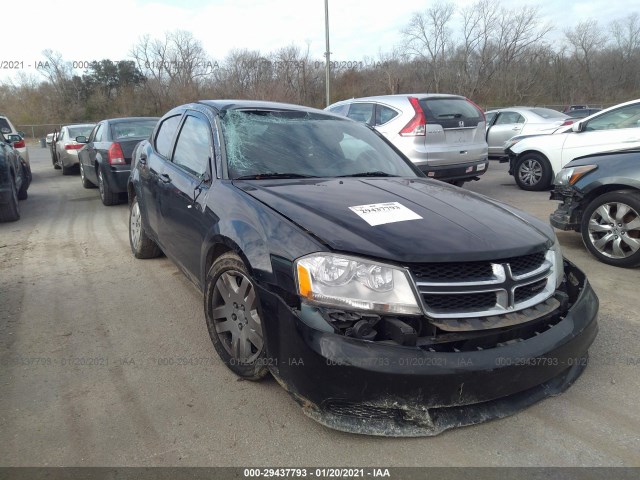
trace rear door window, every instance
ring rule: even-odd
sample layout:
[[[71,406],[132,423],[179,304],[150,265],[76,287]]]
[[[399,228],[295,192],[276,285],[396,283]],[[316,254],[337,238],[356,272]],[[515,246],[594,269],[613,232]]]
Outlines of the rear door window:
[[[347,103],[348,104],[343,104],[334,106],[328,109],[332,113],[333,113],[344,116],[348,116],[347,115],[349,108],[349,104]]]
[[[440,125],[444,128],[451,128],[474,127],[482,120],[482,112],[471,103],[463,98],[423,98],[418,101],[423,109],[427,123],[435,123]]]
[[[501,112],[499,116],[496,121],[495,125],[518,124],[525,123],[525,120],[523,116],[516,112],[504,111],[506,112]]]
[[[347,116],[355,121],[362,122],[367,124],[372,125],[374,120],[374,112],[375,104],[371,103],[353,103],[350,107]]]
[[[385,124],[394,118],[399,114],[396,110],[386,106],[377,104],[376,113],[376,121],[375,125],[381,125]]]
[[[158,153],[166,158],[171,158],[171,149],[175,133],[180,123],[181,115],[175,115],[164,120],[161,124],[155,139],[155,146]]]

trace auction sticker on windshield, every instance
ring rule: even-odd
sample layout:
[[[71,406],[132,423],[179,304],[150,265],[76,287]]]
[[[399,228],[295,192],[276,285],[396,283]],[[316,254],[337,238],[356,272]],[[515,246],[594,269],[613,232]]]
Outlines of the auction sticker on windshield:
[[[390,223],[411,220],[422,219],[422,217],[403,205],[397,202],[389,202],[385,203],[363,205],[348,207],[350,209],[368,223],[369,225],[374,226]]]

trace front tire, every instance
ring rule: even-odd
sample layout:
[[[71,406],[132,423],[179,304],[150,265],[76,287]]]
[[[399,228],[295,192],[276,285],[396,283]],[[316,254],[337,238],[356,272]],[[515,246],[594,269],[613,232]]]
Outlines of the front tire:
[[[84,168],[82,162],[80,162],[79,165],[80,174],[82,186],[87,189],[91,188],[95,188],[95,185],[90,181],[86,178]]]
[[[527,153],[516,162],[514,175],[517,185],[522,189],[528,191],[541,191],[547,189],[551,186],[552,176],[552,169],[547,159],[542,155],[538,153]]]
[[[18,202],[18,195],[15,183],[15,179],[11,176],[11,193],[10,198],[8,203],[4,204],[0,204],[0,222],[6,222],[17,221],[20,217]]]
[[[146,234],[143,225],[141,210],[136,196],[134,197],[130,207],[129,232],[130,247],[135,257],[139,259],[146,259],[158,257],[161,253],[161,251],[157,244]]]
[[[219,257],[212,266],[207,276],[205,295],[205,309],[208,331],[215,349],[227,367],[240,377],[250,380],[258,380],[264,377],[269,371],[264,359],[266,350],[264,340],[262,322],[259,312],[259,301],[255,286],[243,261],[234,253],[226,253]]]
[[[61,168],[58,161],[56,153],[52,150],[51,153],[53,168],[57,170],[58,170]]]
[[[630,190],[624,190],[606,193],[592,200],[583,213],[581,224],[581,233],[585,246],[599,261],[613,266],[630,268],[640,265],[640,193]]]

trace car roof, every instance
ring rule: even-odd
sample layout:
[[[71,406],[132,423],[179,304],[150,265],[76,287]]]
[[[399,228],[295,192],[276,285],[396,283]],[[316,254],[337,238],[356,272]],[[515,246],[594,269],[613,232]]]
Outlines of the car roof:
[[[63,125],[62,128],[69,127],[84,127],[95,126],[95,123],[83,123],[79,124],[71,124]]]
[[[453,98],[466,99],[466,97],[459,95],[453,94],[431,93],[405,93],[401,94],[396,94],[382,95],[363,97],[356,97],[349,99],[341,100],[329,106],[331,106],[348,102],[357,101],[373,101],[393,99],[403,99],[408,97],[427,98]]]
[[[500,112],[505,110],[509,110],[518,111],[518,110],[531,111],[538,109],[541,109],[557,111],[559,113],[564,113],[547,107],[537,106],[513,106],[511,107],[505,107],[495,108],[486,112],[487,113]]]
[[[104,119],[99,122],[120,123],[133,121],[144,120],[158,120],[161,118],[159,117],[117,117],[119,118],[114,118]]]
[[[274,110],[281,109],[308,112],[321,113],[325,115],[329,115],[325,111],[309,107],[298,105],[285,103],[265,101],[226,99],[222,99],[220,100],[201,100],[195,103],[195,105],[199,104],[206,105],[220,111],[231,109],[270,109]],[[182,107],[188,107],[189,104],[181,106]]]

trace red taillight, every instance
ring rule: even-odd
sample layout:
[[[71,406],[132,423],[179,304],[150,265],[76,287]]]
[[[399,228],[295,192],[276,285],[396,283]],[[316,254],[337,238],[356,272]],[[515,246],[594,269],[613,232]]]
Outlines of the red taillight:
[[[119,143],[114,143],[109,147],[108,154],[108,160],[109,164],[113,165],[118,164],[125,164],[124,154]]]
[[[565,126],[572,125],[575,121],[575,119],[566,119],[561,125],[561,126]]]
[[[426,118],[417,98],[413,97],[407,97],[413,108],[415,113],[413,117],[407,124],[399,133],[399,135],[404,136],[424,136],[426,131]]]
[[[482,109],[476,104],[474,102],[467,98],[467,101],[473,105],[480,113],[484,122],[486,122],[486,116],[483,109]]]
[[[14,148],[24,148],[25,146],[26,145],[24,140],[21,140],[14,142],[13,145]]]
[[[64,146],[65,150],[77,150],[81,149],[84,145],[85,144],[77,144],[69,143],[65,143]]]

